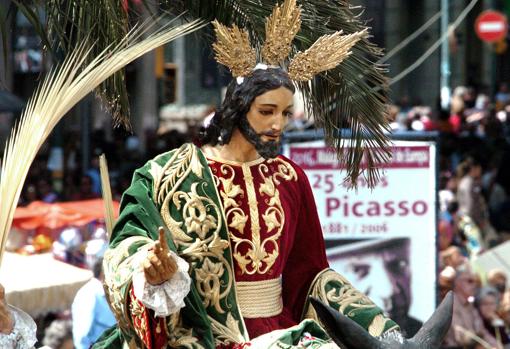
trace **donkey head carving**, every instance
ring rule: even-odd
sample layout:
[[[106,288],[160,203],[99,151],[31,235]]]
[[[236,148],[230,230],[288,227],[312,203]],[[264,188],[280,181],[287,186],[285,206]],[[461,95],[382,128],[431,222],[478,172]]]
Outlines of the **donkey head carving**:
[[[373,337],[364,329],[352,320],[315,298],[311,298],[311,302],[318,315],[330,336],[341,349],[435,349],[439,348],[443,339],[450,327],[452,317],[453,305],[453,293],[450,292],[429,319],[422,327],[414,337],[410,339],[405,339],[389,336],[383,339],[378,339]]]

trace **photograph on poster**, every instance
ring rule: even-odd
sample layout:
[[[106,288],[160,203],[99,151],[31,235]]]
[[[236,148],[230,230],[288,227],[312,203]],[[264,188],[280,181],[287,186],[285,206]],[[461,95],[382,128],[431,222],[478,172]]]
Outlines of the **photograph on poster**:
[[[406,336],[412,336],[421,328],[422,322],[410,315],[409,311],[412,303],[410,257],[410,246],[411,240],[407,238],[394,238],[392,239],[374,239],[343,244],[327,251],[329,263],[332,268],[344,276],[359,290],[369,296],[371,300],[384,310],[386,314],[398,323]]]

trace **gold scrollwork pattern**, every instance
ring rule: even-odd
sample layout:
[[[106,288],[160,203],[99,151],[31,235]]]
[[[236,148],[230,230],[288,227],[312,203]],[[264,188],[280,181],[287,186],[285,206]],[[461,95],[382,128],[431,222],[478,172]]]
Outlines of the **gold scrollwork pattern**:
[[[156,161],[152,161],[150,172],[153,177],[154,189],[153,198],[160,208],[160,212],[164,221],[170,232],[179,254],[190,264],[194,282],[206,308],[211,308],[219,314],[226,314],[231,307],[227,301],[227,297],[233,289],[233,276],[231,263],[227,259],[225,255],[229,247],[229,242],[221,237],[224,222],[223,213],[219,205],[207,195],[206,189],[217,191],[204,177],[204,169],[200,161],[198,149],[190,144],[182,147],[173,154],[170,159],[164,166],[160,166]],[[195,341],[188,330],[178,327],[178,321],[174,319],[175,330],[183,336],[175,336],[174,341],[184,341],[183,347],[197,347]],[[196,177],[186,191],[179,190],[182,184],[193,173]],[[236,333],[236,337],[244,337],[237,326],[228,329],[232,333]],[[212,328],[216,340],[224,335]],[[182,217],[173,216],[172,212],[178,212]]]
[[[187,329],[182,326],[182,319],[179,312],[171,315],[167,318],[166,332],[168,340],[168,346],[171,348],[203,349],[206,349],[198,343],[198,339],[192,335],[192,329]]]
[[[138,253],[144,253],[140,250],[136,253],[130,256],[129,249],[132,244],[143,242],[147,244],[153,242],[149,238],[138,236],[134,236],[123,240],[115,249],[108,249],[105,253],[103,264],[103,268],[105,277],[104,286],[106,296],[107,296],[113,312],[121,328],[126,332],[131,327],[130,320],[129,311],[126,306],[129,287],[131,283],[133,273],[137,265],[136,259]]]
[[[222,313],[226,312],[220,307],[220,292],[221,278],[224,273],[223,263],[213,263],[210,258],[205,258],[202,267],[196,269],[196,274],[198,291],[204,299],[204,304],[207,308],[210,305],[214,306],[218,313]]]
[[[230,165],[224,164],[220,166],[221,175],[216,182],[221,184],[220,194],[222,198],[230,233],[230,238],[233,243],[233,255],[239,266],[241,273],[250,275],[267,273],[275,262],[279,254],[278,239],[281,235],[285,221],[285,216],[277,186],[281,183],[280,179],[288,181],[297,180],[297,174],[291,165],[280,158],[276,158],[260,164],[256,165],[263,182],[258,188],[258,193],[265,204],[259,207],[265,207],[265,211],[260,215],[256,189],[250,165],[242,164],[243,180],[245,184],[249,210],[249,215],[242,211],[239,203],[244,197],[244,192],[240,185],[234,184],[235,172]],[[245,227],[249,217],[251,227],[251,238],[245,238]],[[260,216],[265,224],[265,232],[269,235],[262,240]],[[244,247],[248,247],[244,254],[240,252]],[[272,171],[275,167],[277,171]]]
[[[226,324],[223,324],[211,317],[208,317],[211,322],[211,327],[213,331],[216,335],[216,340],[217,342],[226,344],[231,343],[243,343],[246,339],[237,331],[231,330],[239,327],[239,321],[235,320],[235,319],[230,312],[227,315]]]
[[[354,288],[346,278],[331,269],[326,269],[317,275],[311,287],[310,295],[319,299],[325,302],[341,313],[349,317],[353,318],[359,310],[376,308],[376,306],[366,295]],[[383,333],[386,323],[390,320],[381,315],[376,315],[369,326],[368,331],[373,336],[379,336]],[[320,321],[315,311],[309,304],[305,312],[305,317]]]
[[[178,247],[183,243],[188,243],[193,241],[192,236],[186,234],[182,228],[184,222],[178,222],[171,217],[170,212],[170,202],[175,192],[188,176],[192,173],[202,179],[204,169],[199,160],[196,147],[191,144],[186,144],[176,151],[163,167],[157,163],[157,158],[150,162],[151,167],[149,172],[153,178],[153,200],[161,209],[162,218],[172,235],[174,241]]]

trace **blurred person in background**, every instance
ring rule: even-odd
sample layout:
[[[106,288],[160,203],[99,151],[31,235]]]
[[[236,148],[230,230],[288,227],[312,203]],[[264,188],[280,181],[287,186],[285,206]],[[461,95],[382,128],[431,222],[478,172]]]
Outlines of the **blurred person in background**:
[[[84,263],[84,257],[82,252],[80,249],[83,242],[83,237],[79,228],[72,226],[66,226],[60,233],[57,239],[53,243],[52,250],[54,258],[75,265],[82,266]]]
[[[439,222],[438,226],[439,238],[439,251],[443,251],[447,249],[451,246],[453,239],[453,235],[454,233],[452,223],[445,219],[440,219]]]
[[[469,157],[460,164],[457,169],[457,176],[459,180],[457,190],[457,200],[459,204],[459,210],[461,214],[467,215],[473,219],[477,225],[484,222],[486,218],[484,213],[486,205],[482,195],[481,181],[482,169],[481,163],[477,160],[475,158]]]
[[[78,191],[70,198],[73,200],[83,200],[94,199],[100,197],[100,195],[95,192],[94,189],[93,179],[88,175],[83,175],[81,178]]]
[[[74,349],[71,328],[72,328],[71,321],[67,320],[58,319],[53,321],[52,321],[50,325],[46,328],[44,338],[42,342],[44,346],[40,349]]]
[[[451,326],[443,344],[443,348],[455,349],[459,348],[479,348],[472,335],[476,335],[484,340],[494,347],[496,346],[496,338],[488,332],[478,311],[473,304],[474,296],[477,291],[477,281],[473,272],[468,264],[463,264],[457,268],[453,285],[454,299],[454,306]]]
[[[463,98],[459,95],[454,95],[451,102],[449,122],[451,132],[457,135],[461,132],[462,126],[464,122],[464,102]]]
[[[465,91],[462,95],[467,114],[471,112],[471,109],[475,108],[477,95],[475,88],[471,86],[467,86],[469,87],[466,87]]]
[[[482,194],[482,184],[481,180],[482,172],[482,165],[478,160],[472,157],[468,157],[457,167],[457,174],[459,181],[457,192],[457,200],[459,204],[459,213],[464,217],[460,220],[465,220],[468,225],[476,225],[479,229],[479,233],[474,229],[463,229],[469,244],[472,246],[469,249],[471,254],[477,254],[483,250],[493,240],[497,240],[496,234],[490,223],[488,208],[484,197]],[[467,218],[468,217],[473,221],[471,224]]]
[[[439,285],[439,297],[438,302],[442,301],[449,291],[453,291],[454,282],[456,273],[454,268],[447,266],[439,273],[438,283]]]
[[[103,276],[102,266],[103,258],[96,259],[93,269],[94,277],[78,291],[73,302],[71,311],[73,320],[72,331],[73,338],[76,349],[89,349],[104,331],[116,323],[115,318],[107,302],[103,286],[104,274]]]
[[[99,155],[101,155],[102,151],[101,149],[94,149],[94,155],[90,162],[90,166],[87,170],[85,174],[90,178],[91,182],[91,189],[92,193],[96,195],[96,197],[101,195],[101,182],[99,168]]]
[[[458,224],[459,238],[460,242],[460,246],[462,250],[468,258],[474,258],[479,255],[483,251],[484,247],[483,243],[482,234],[479,228],[470,217],[466,215],[462,215],[459,219]]]
[[[494,214],[503,203],[507,200],[507,196],[505,190],[501,184],[497,182],[498,172],[500,166],[501,160],[501,153],[496,153],[491,156],[488,164],[488,168],[482,176],[482,180],[481,181],[483,190],[487,199],[487,203],[491,214]]]
[[[498,291],[499,293],[499,299],[501,300],[506,291],[507,283],[507,278],[506,274],[503,270],[499,269],[493,269],[488,272],[487,277],[487,281],[488,285],[492,287]]]
[[[498,313],[501,318],[505,323],[505,327],[508,329],[506,330],[510,329],[510,292],[507,290],[503,296],[498,311]]]
[[[441,213],[448,212],[448,205],[455,201],[456,197],[457,187],[458,182],[457,177],[452,175],[449,171],[444,171],[440,174],[439,183],[439,191],[438,193],[439,197],[440,209]]]
[[[496,94],[495,98],[496,106],[496,110],[502,110],[506,104],[507,105],[510,101],[510,93],[509,89],[508,84],[507,82],[501,82],[499,86],[498,92]]]
[[[37,201],[37,190],[35,184],[31,183],[26,183],[26,184],[23,190],[20,200],[19,205],[24,206],[28,205],[34,201]]]
[[[440,256],[441,261],[444,267],[451,267],[455,270],[456,269],[460,266],[467,262],[466,258],[462,253],[461,249],[457,246],[449,246],[448,248],[443,251],[441,251]]]
[[[39,199],[44,202],[49,203],[53,203],[57,201],[58,200],[58,196],[53,190],[51,183],[51,181],[45,178],[41,178],[37,183],[37,190]]]
[[[480,290],[475,299],[475,304],[482,318],[486,330],[494,336],[499,343],[505,345],[505,348],[510,348],[510,339],[506,330],[504,321],[500,317],[498,313],[499,305],[499,292],[491,287],[485,287]]]

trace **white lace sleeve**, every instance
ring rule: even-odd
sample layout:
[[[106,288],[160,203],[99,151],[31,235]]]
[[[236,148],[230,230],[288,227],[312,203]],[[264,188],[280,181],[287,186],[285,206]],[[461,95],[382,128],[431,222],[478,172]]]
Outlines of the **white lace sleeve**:
[[[29,349],[33,348],[37,340],[36,337],[36,324],[30,316],[21,310],[9,305],[14,322],[14,326],[13,331],[9,334],[0,334],[0,348],[17,349]]]
[[[190,291],[191,278],[188,274],[189,266],[186,261],[171,251],[170,252],[177,263],[178,269],[171,279],[160,285],[150,285],[145,279],[143,271],[142,264],[148,253],[141,253],[136,257],[140,258],[138,263],[139,267],[133,275],[132,282],[135,296],[147,307],[155,311],[155,316],[161,317],[165,317],[174,313],[185,306],[184,299]]]

